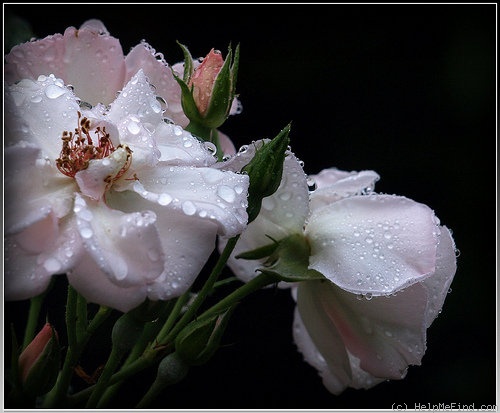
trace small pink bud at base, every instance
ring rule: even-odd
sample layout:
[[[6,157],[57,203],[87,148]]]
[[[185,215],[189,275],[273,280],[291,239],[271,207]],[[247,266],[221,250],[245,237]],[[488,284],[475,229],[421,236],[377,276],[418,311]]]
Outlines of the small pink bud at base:
[[[35,337],[31,343],[24,349],[19,358],[19,367],[21,379],[24,383],[32,367],[36,362],[39,358],[43,352],[46,346],[53,336],[54,332],[50,323],[46,323],[39,333]]]

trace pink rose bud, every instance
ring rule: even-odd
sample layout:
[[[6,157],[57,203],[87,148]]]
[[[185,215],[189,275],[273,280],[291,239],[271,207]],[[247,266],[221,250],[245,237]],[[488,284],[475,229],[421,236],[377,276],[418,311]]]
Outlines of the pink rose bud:
[[[224,60],[220,51],[217,51],[212,48],[208,55],[204,59],[200,65],[195,69],[188,86],[193,87],[193,97],[199,111],[202,116],[206,114],[213,92],[215,81],[224,63]]]
[[[43,353],[47,345],[52,338],[54,333],[56,340],[57,336],[50,323],[46,323],[30,344],[24,349],[19,358],[19,365],[20,375],[22,382],[25,382],[32,368],[37,362]]]

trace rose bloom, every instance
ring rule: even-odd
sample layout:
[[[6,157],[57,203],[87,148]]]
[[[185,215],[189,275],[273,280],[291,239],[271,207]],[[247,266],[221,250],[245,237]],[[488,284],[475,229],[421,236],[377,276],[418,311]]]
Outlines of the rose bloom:
[[[146,299],[163,300],[178,296],[189,288],[214,249],[217,235],[232,236],[240,233],[246,226],[248,176],[213,167],[216,161],[212,149],[183,129],[183,115],[177,108],[180,100],[169,68],[142,42],[124,58],[117,40],[109,36],[100,22],[90,21],[79,30],[68,28],[65,33],[14,47],[5,60],[5,244],[5,296],[7,300],[27,299],[45,291],[53,274],[67,273],[69,283],[89,301],[124,311],[130,310]]]
[[[374,186],[379,177],[374,171],[348,172],[330,168],[308,178],[294,154],[289,152],[286,158],[280,187],[273,195],[264,199],[259,215],[244,231],[228,263],[238,277],[245,282],[256,276],[259,268],[265,268],[265,259],[255,261],[235,258],[238,254],[256,249],[294,234],[303,234],[310,248],[309,269],[319,272],[325,278],[294,283],[279,283],[290,288],[296,304],[293,332],[295,342],[306,361],[317,369],[328,391],[339,395],[346,387],[369,388],[387,379],[401,379],[405,377],[409,365],[419,365],[426,350],[426,331],[441,310],[456,270],[456,248],[450,232],[439,220],[428,206],[401,196],[374,193]],[[247,151],[231,159],[228,166],[236,170],[253,156],[256,147],[250,145]],[[310,193],[308,183],[315,182],[316,189]]]

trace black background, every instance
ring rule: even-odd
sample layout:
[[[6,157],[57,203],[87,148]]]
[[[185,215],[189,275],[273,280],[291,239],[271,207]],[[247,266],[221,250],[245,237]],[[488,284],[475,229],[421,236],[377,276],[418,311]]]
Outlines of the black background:
[[[390,409],[393,403],[420,404],[449,403],[483,405],[496,403],[496,103],[496,4],[414,5],[325,4],[223,5],[180,4],[54,5],[4,5],[5,9],[27,19],[37,37],[63,32],[67,26],[79,27],[88,17],[102,20],[112,36],[119,38],[125,54],[143,38],[173,64],[183,59],[176,40],[188,46],[193,56],[204,56],[213,47],[225,53],[229,44],[240,43],[241,52],[237,91],[243,104],[243,114],[230,118],[222,128],[238,146],[259,138],[271,138],[292,121],[291,148],[305,164],[306,172],[312,174],[333,166],[346,170],[375,170],[382,176],[376,187],[379,192],[403,195],[431,206],[443,224],[452,229],[459,253],[457,273],[441,314],[428,331],[428,348],[421,367],[411,367],[405,380],[383,383],[370,390],[348,390],[338,397],[326,392],[316,371],[303,361],[292,340],[293,301],[286,292],[271,289],[253,294],[237,308],[220,349],[208,364],[191,369],[188,379],[168,389],[154,407],[177,409]],[[147,373],[129,386],[114,408],[130,408],[152,372]],[[23,303],[5,303],[6,321],[18,316]]]

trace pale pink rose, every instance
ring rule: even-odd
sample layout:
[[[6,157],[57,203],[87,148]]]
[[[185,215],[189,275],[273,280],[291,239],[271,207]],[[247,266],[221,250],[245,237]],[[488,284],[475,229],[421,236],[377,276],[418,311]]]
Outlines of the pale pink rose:
[[[307,178],[299,161],[290,152],[286,159],[281,185],[273,195],[263,200],[259,217],[251,222],[241,236],[235,252],[228,262],[235,274],[245,282],[257,276],[259,268],[264,268],[265,259],[247,260],[234,258],[240,253],[250,251],[295,234],[303,234],[310,247],[309,268],[322,274],[325,279],[298,282],[288,285],[297,303],[294,322],[294,339],[306,361],[317,369],[329,391],[338,394],[348,387],[368,388],[388,379],[402,379],[410,365],[419,365],[426,350],[426,330],[441,310],[456,270],[455,244],[450,232],[439,220],[428,206],[401,196],[376,194],[374,186],[379,177],[374,171],[347,172],[332,168]],[[227,162],[227,167],[236,169],[244,165],[253,157],[254,149],[250,146]],[[316,188],[309,193],[308,184],[315,182]]]
[[[164,300],[181,295],[189,288],[212,252],[218,235],[236,236],[247,225],[246,203],[248,176],[213,168],[217,160],[204,144],[177,125],[165,122],[156,92],[140,69],[109,105],[82,106],[80,98],[57,77],[41,75],[36,80],[24,79],[5,88],[5,189],[6,199],[5,222],[5,298],[10,301],[30,298],[45,291],[53,275],[66,273],[72,286],[89,301],[124,311],[130,310],[146,299]]]

